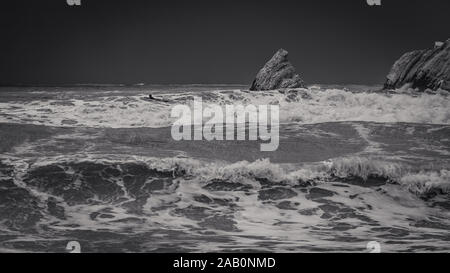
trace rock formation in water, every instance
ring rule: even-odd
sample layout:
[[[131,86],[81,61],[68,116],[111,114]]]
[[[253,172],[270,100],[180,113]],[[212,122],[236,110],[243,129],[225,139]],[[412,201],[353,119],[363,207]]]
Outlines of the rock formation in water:
[[[384,86],[385,89],[393,89],[401,87],[408,83],[413,88],[417,88],[420,90],[430,89],[435,91],[440,88],[446,90],[450,90],[450,38],[445,42],[436,42],[433,49],[423,50],[418,50],[406,53],[401,58],[396,61],[387,77],[387,80]]]
[[[273,90],[283,88],[297,88],[306,87],[304,82],[296,72],[294,67],[288,60],[288,52],[283,49],[279,49],[275,54],[264,66],[258,73],[249,90]]]

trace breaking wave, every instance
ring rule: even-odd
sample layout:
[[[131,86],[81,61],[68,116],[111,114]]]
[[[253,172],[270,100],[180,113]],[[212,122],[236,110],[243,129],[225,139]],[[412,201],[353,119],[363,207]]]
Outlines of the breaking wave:
[[[388,158],[364,157],[357,156],[341,157],[321,162],[306,164],[279,164],[271,163],[269,159],[260,159],[252,162],[244,161],[233,163],[207,162],[190,158],[153,158],[132,156],[128,158],[115,156],[111,156],[111,159],[97,158],[93,155],[88,158],[84,155],[79,157],[75,157],[68,161],[64,157],[46,158],[29,165],[21,160],[13,160],[9,159],[3,160],[4,164],[13,166],[17,174],[23,176],[36,171],[51,172],[53,167],[62,172],[74,176],[74,166],[79,166],[79,172],[101,171],[106,169],[112,173],[116,173],[114,181],[118,179],[136,173],[127,173],[127,170],[147,172],[161,174],[168,177],[187,179],[186,184],[194,179],[198,182],[206,182],[214,180],[218,180],[224,183],[240,183],[245,182],[252,183],[262,179],[270,183],[280,183],[292,186],[308,184],[335,182],[349,183],[362,186],[371,186],[372,181],[377,180],[377,184],[396,184],[419,196],[437,190],[444,194],[450,193],[450,166],[443,164],[442,166],[432,165],[420,168]]]
[[[436,94],[405,92],[401,93],[359,92],[352,92],[345,89],[324,89],[314,86],[308,89],[300,89],[258,92],[251,92],[240,90],[164,93],[158,95],[163,101],[151,101],[145,100],[147,93],[115,96],[114,92],[94,98],[90,97],[85,99],[79,97],[61,96],[57,98],[35,99],[31,101],[9,101],[0,103],[0,122],[10,122],[75,127],[79,126],[123,128],[132,127],[161,127],[170,126],[174,120],[170,116],[170,112],[174,104],[182,104],[191,105],[194,96],[201,96],[204,103],[223,105],[227,104],[280,105],[280,121],[284,123],[297,123],[306,124],[339,121],[405,122],[414,123],[443,124],[450,124],[450,100],[447,93],[443,92]]]
[[[358,157],[340,158],[316,164],[299,166],[275,164],[266,159],[249,162],[244,161],[231,164],[213,163],[187,158],[143,158],[133,157],[122,159],[79,155],[75,158],[69,157],[40,158],[36,163],[10,158],[0,164],[0,229],[7,235],[0,243],[3,250],[19,249],[49,251],[63,251],[68,240],[78,240],[86,252],[113,251],[127,252],[132,251],[156,252],[167,251],[244,251],[255,250],[292,252],[305,251],[363,251],[369,237],[384,241],[404,239],[406,243],[393,245],[386,243],[386,251],[411,250],[417,247],[429,251],[429,245],[422,246],[425,239],[439,251],[448,251],[448,204],[449,168],[415,170],[399,163],[392,168],[389,160]]]

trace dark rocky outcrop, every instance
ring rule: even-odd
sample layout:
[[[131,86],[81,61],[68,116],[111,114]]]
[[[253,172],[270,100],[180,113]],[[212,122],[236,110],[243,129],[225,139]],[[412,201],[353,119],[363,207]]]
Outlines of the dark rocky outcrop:
[[[384,86],[385,89],[393,89],[402,87],[406,84],[410,84],[412,88],[417,88],[421,90],[430,89],[435,91],[440,88],[446,90],[450,90],[450,38],[445,42],[436,42],[434,48],[426,50],[418,50],[406,53],[401,58],[396,61],[387,77],[387,80]]]
[[[305,87],[305,84],[298,74],[297,75],[294,66],[288,61],[288,52],[283,49],[279,49],[275,54],[264,66],[258,73],[250,88],[250,90],[254,91],[259,90],[273,90],[283,88],[298,88]]]

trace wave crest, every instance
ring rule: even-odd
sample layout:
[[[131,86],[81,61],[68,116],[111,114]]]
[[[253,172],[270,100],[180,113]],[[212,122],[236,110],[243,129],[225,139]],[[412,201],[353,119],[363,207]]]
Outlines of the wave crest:
[[[308,89],[298,89],[274,91],[252,92],[239,90],[169,93],[160,95],[166,102],[153,102],[144,100],[145,94],[127,96],[121,95],[83,99],[78,97],[68,98],[64,96],[60,99],[7,102],[0,103],[0,122],[9,122],[76,127],[80,126],[121,128],[138,127],[163,127],[170,126],[174,120],[170,116],[170,111],[175,104],[181,104],[190,105],[194,96],[201,96],[207,105],[216,104],[224,106],[226,104],[280,105],[280,122],[285,123],[299,123],[304,124],[343,121],[400,122],[439,124],[450,124],[450,100],[447,94],[407,93],[396,93],[392,94],[368,92],[353,92],[338,88],[322,89],[315,86]]]
[[[271,163],[269,159],[260,159],[253,162],[243,161],[234,163],[206,162],[190,158],[151,158],[133,157],[126,159],[112,159],[108,160],[92,158],[88,159],[81,157],[77,159],[68,161],[61,158],[55,159],[43,159],[31,166],[24,167],[24,162],[4,161],[5,164],[16,165],[16,169],[20,169],[20,173],[25,174],[35,169],[48,166],[61,165],[69,166],[73,164],[85,163],[94,165],[98,164],[102,168],[111,167],[122,171],[121,166],[125,164],[133,166],[145,166],[150,170],[168,174],[174,178],[184,178],[188,181],[193,180],[201,182],[206,182],[216,179],[225,182],[247,182],[251,183],[263,179],[272,183],[279,183],[295,185],[306,182],[316,183],[339,182],[345,183],[350,182],[357,185],[366,186],[364,183],[371,178],[383,178],[384,183],[398,184],[413,193],[420,195],[437,190],[445,194],[450,193],[450,172],[445,166],[420,168],[413,167],[407,164],[389,159],[352,156],[354,157],[342,157],[319,163],[308,165],[277,164]]]
[[[408,190],[417,194],[425,194],[437,190],[441,193],[446,194],[450,193],[450,170],[441,170],[439,171],[430,171],[426,172],[422,171],[418,173],[412,174],[408,174],[400,178],[400,183],[408,189]]]

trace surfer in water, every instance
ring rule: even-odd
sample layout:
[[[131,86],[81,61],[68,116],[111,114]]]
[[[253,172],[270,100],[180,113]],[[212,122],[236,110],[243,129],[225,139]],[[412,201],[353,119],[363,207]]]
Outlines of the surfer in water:
[[[165,102],[170,102],[169,100],[161,99],[162,98],[157,98],[153,97],[152,93],[151,95],[150,93],[146,99],[149,100],[151,100]]]

